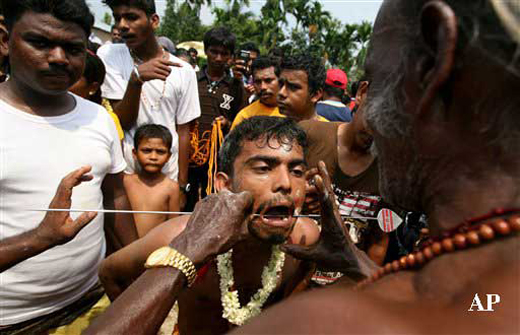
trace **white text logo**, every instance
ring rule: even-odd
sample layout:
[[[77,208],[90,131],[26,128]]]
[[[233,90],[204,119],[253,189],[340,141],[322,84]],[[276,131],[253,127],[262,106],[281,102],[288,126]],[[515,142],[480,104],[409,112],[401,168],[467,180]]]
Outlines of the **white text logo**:
[[[471,305],[468,311],[477,311],[494,312],[493,305],[496,304],[500,303],[500,295],[496,294],[486,294],[487,302],[486,300],[486,305],[487,309],[485,309],[477,293],[476,293],[473,300]],[[473,309],[476,308],[475,310]]]

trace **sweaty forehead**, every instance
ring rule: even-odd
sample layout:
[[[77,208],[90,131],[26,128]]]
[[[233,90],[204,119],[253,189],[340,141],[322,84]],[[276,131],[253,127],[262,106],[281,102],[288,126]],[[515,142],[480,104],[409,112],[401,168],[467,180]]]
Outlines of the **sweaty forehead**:
[[[87,37],[85,32],[80,25],[69,21],[63,21],[48,13],[38,13],[30,11],[24,13],[18,21],[13,25],[13,33],[31,33],[40,35],[51,41],[70,42],[86,42]]]
[[[269,157],[278,159],[282,161],[287,160],[293,160],[304,159],[304,155],[303,148],[295,141],[278,141],[277,139],[273,138],[266,142],[265,138],[261,138],[253,141],[244,141],[240,152],[235,161],[235,164],[241,165],[249,159],[255,156]]]

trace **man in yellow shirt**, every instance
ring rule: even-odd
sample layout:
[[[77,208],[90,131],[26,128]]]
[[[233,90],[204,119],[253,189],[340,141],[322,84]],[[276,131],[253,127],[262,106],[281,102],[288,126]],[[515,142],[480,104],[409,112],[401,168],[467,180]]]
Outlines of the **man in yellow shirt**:
[[[259,99],[239,112],[236,116],[231,128],[233,129],[244,120],[254,116],[273,116],[284,117],[279,112],[277,104],[277,98],[279,87],[278,78],[280,74],[280,70],[278,65],[274,61],[267,57],[259,57],[253,61],[251,70],[253,75],[253,84],[256,95]]]

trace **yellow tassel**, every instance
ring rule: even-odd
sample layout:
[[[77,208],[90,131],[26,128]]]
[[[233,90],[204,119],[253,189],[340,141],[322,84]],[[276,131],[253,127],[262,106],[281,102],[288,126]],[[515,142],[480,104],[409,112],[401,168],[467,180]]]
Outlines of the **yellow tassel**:
[[[216,177],[218,170],[218,160],[217,158],[219,149],[222,144],[224,138],[221,125],[221,121],[217,120],[213,125],[211,133],[211,146],[209,154],[208,183],[206,191],[206,194],[214,193],[214,181]]]

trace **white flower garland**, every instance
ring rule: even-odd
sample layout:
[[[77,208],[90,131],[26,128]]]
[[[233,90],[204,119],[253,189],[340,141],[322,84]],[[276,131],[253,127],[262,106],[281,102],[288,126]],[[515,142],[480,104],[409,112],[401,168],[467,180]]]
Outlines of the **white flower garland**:
[[[262,283],[263,287],[256,292],[249,303],[245,306],[241,308],[237,290],[229,291],[234,284],[234,280],[232,262],[232,250],[224,254],[217,256],[217,269],[221,278],[220,280],[221,300],[223,308],[223,318],[227,319],[230,323],[240,326],[244,324],[250,318],[260,314],[261,309],[271,293],[276,287],[285,259],[285,255],[280,249],[278,245],[272,247],[272,255],[266,267],[264,267],[262,274]]]

